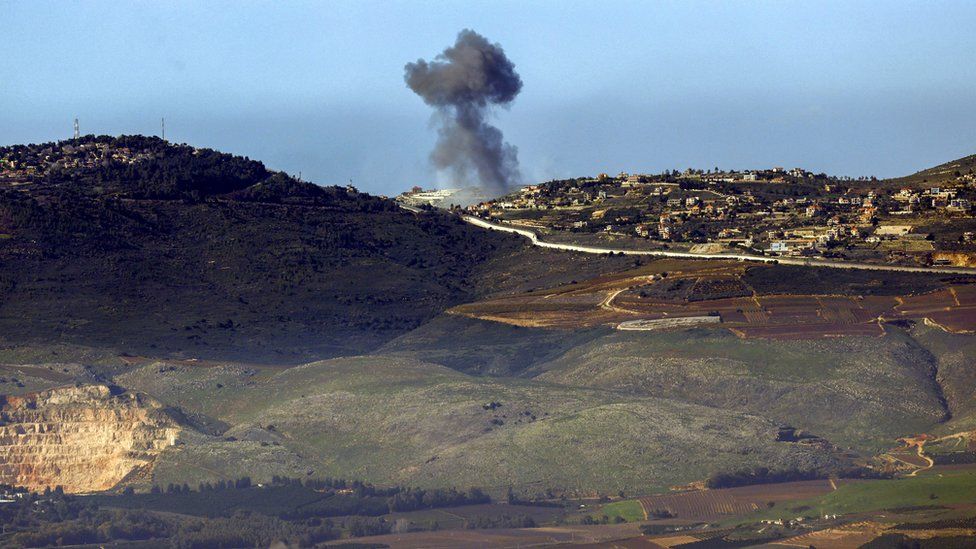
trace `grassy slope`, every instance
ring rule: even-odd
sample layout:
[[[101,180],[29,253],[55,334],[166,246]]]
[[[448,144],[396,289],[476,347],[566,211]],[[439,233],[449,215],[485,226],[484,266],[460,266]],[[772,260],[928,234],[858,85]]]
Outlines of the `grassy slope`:
[[[938,378],[953,416],[951,421],[941,427],[940,432],[949,433],[967,429],[976,429],[976,369],[972,360],[976,353],[976,336],[949,334],[939,329],[919,325],[912,332],[914,337],[929,350],[937,360]]]
[[[976,155],[972,155],[955,160],[899,178],[889,180],[885,181],[894,185],[917,186],[927,185],[932,186],[947,182],[955,179],[956,172],[963,174],[969,173],[976,168]]]
[[[235,426],[227,432],[238,440],[190,439],[184,446],[165,452],[156,469],[157,482],[249,474],[256,477],[291,471],[423,485],[481,486],[499,490],[510,484],[528,492],[553,488],[609,491],[658,489],[701,478],[712,471],[760,465],[810,467],[828,466],[834,459],[826,451],[775,441],[776,425],[761,418],[663,399],[549,385],[535,381],[479,378],[415,360],[378,357],[359,357],[315,363],[271,375],[234,373],[231,368],[191,376],[159,373],[159,367],[147,367],[119,378],[119,382],[191,411],[205,414]],[[482,408],[491,401],[503,404],[496,411]],[[279,457],[285,463],[277,469],[273,463]],[[215,389],[216,379],[223,379],[221,390]]]
[[[616,333],[580,347],[544,366],[540,379],[562,384],[591,386],[671,398],[759,414],[802,428],[838,444],[872,452],[891,445],[898,436],[928,429],[944,416],[937,385],[929,378],[928,354],[909,338],[895,333],[883,338],[850,338],[810,341],[742,340],[718,331],[695,330],[672,333]]]
[[[378,350],[378,354],[408,357],[438,364],[468,373],[494,375],[517,375],[538,364],[554,359],[575,347],[586,343],[611,331],[605,327],[580,330],[552,330],[522,327],[454,315],[445,314],[390,342]]]

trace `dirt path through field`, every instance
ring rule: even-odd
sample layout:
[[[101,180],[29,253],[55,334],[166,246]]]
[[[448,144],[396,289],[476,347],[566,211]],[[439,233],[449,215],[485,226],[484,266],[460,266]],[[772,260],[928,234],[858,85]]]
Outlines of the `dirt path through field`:
[[[917,469],[908,475],[912,477],[916,476],[919,472],[927,470],[932,468],[935,464],[934,460],[928,456],[924,452],[924,445],[925,441],[921,441],[916,447],[918,456],[927,462],[927,467]]]
[[[602,309],[633,315],[638,314],[638,312],[623,308],[613,305],[614,299],[622,293],[642,283],[654,282],[654,275],[642,276],[629,279],[624,287],[611,291],[604,300],[599,304]]]

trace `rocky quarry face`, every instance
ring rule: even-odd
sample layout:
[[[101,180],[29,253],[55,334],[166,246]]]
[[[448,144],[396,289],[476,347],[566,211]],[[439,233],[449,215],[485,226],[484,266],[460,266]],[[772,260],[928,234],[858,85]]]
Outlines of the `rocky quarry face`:
[[[114,394],[109,387],[102,385],[57,388],[23,396],[0,396],[0,483],[21,486],[34,490],[60,486],[67,492],[89,492],[110,489],[128,476],[134,476],[149,469],[157,456],[163,449],[174,444],[181,430],[179,424],[157,401],[138,393]]]

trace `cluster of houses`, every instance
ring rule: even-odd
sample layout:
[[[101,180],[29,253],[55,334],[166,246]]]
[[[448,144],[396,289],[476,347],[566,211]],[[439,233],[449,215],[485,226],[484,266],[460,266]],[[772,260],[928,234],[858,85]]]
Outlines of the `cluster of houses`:
[[[910,214],[920,210],[929,209],[944,209],[951,212],[968,212],[973,208],[970,199],[958,197],[959,190],[955,188],[947,188],[934,187],[921,191],[910,189],[901,189],[891,197],[903,206],[900,210],[891,212],[895,214]]]
[[[831,178],[799,168],[742,172],[689,170],[655,175],[622,173],[613,178],[602,173],[597,178],[581,178],[528,186],[504,197],[468,207],[469,214],[517,220],[522,211],[552,210],[545,218],[548,228],[632,236],[678,242],[714,242],[742,246],[774,255],[812,255],[837,246],[870,246],[895,240],[904,250],[923,251],[931,235],[912,229],[925,223],[904,216],[933,214],[969,217],[976,182],[929,188],[889,190],[867,178],[860,179],[868,184],[846,184],[851,178]],[[803,180],[802,189],[792,187],[791,183]],[[767,185],[753,186],[745,183],[756,181]],[[898,247],[885,244],[885,249]]]
[[[26,182],[53,169],[76,169],[95,168],[111,162],[131,164],[150,159],[152,155],[144,151],[134,151],[127,147],[115,147],[103,142],[84,142],[86,143],[54,145],[38,149],[21,146],[7,148],[0,152],[0,181],[11,182]]]
[[[14,503],[23,499],[29,495],[29,491],[25,488],[21,487],[16,487],[8,485],[0,485],[0,504]]]

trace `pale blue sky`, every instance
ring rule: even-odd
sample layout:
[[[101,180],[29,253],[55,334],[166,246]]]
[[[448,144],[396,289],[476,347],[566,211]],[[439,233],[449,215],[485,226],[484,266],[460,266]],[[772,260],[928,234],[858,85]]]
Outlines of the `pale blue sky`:
[[[493,121],[519,150],[526,181],[616,171],[659,171],[663,168],[793,166],[848,175],[897,175],[976,152],[976,1],[859,2],[427,2],[49,2],[0,0],[0,145],[70,138],[72,118],[79,116],[84,133],[158,133],[160,116],[166,116],[169,139],[245,155],[322,184],[354,183],[365,190],[384,194],[435,181],[426,158],[436,136],[429,124],[430,110],[402,83],[405,62],[428,59],[453,42],[457,32],[468,26],[503,46],[526,84],[509,111],[499,111]]]

